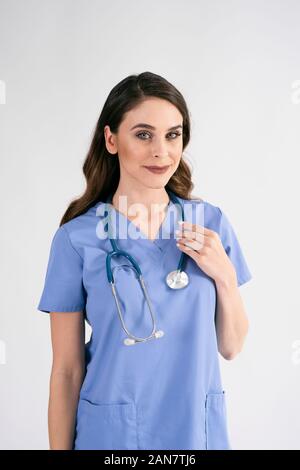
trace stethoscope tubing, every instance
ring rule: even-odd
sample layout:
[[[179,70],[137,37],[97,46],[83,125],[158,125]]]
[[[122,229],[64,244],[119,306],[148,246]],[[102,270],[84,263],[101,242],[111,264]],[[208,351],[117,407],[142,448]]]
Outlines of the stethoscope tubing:
[[[164,334],[161,330],[157,331],[156,323],[152,307],[145,285],[141,270],[136,260],[127,252],[119,248],[117,242],[112,233],[111,227],[110,208],[108,211],[108,236],[113,250],[107,254],[106,261],[106,265],[107,279],[110,284],[117,308],[119,318],[123,329],[129,338],[135,342],[143,342],[153,338],[161,337]],[[150,312],[152,323],[152,331],[150,335],[146,337],[139,337],[130,332],[126,326],[124,320],[121,310],[113,274],[111,267],[111,261],[113,257],[117,257],[119,256],[123,256],[128,259],[131,264],[127,267],[134,269],[136,273]],[[181,211],[181,217],[184,221],[184,210],[178,198],[170,191],[168,191],[170,199],[175,203],[179,204]],[[182,270],[185,257],[185,253],[181,253],[180,259],[177,268],[179,274]],[[107,198],[106,204],[110,204],[112,200],[112,194]]]

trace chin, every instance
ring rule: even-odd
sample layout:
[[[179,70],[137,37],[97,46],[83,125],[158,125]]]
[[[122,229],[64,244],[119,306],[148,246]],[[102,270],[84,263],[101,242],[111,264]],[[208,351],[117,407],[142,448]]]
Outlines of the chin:
[[[167,184],[169,180],[169,179],[165,181],[159,181],[156,183],[155,181],[151,181],[150,185],[149,182],[149,181],[143,183],[145,187],[149,188],[150,189],[160,189],[164,188]]]

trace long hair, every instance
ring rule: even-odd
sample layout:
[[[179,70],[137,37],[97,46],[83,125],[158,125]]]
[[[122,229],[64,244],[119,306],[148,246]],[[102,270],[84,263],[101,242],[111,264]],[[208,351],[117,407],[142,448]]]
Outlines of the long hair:
[[[61,225],[82,214],[99,201],[105,201],[109,194],[114,194],[118,186],[120,175],[119,161],[117,157],[112,158],[105,145],[104,126],[109,125],[112,133],[116,133],[125,113],[129,111],[149,97],[157,97],[168,101],[177,107],[183,118],[183,128],[182,133],[184,150],[190,141],[190,121],[188,109],[184,98],[175,86],[159,75],[147,71],[137,75],[130,75],[122,80],[112,88],[105,102],[95,128],[90,147],[83,165],[83,171],[86,181],[86,187],[84,194],[70,203],[60,222]],[[182,156],[178,167],[166,185],[166,189],[170,189],[176,195],[185,199],[193,199],[191,192],[194,187],[191,178],[191,171],[189,166]]]

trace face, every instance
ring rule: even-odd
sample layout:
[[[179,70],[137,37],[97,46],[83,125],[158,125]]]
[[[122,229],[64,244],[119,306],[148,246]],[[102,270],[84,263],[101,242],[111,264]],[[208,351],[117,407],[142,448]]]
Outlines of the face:
[[[177,108],[168,101],[155,97],[146,100],[130,111],[126,113],[117,133],[112,135],[109,126],[105,126],[104,130],[107,150],[112,154],[118,153],[120,166],[120,175],[121,179],[134,184],[134,181],[148,188],[161,188],[165,186],[178,167],[182,154],[183,146],[182,133],[183,119],[181,114]],[[146,167],[154,167],[152,166],[164,167],[168,167],[164,172],[152,171]]]

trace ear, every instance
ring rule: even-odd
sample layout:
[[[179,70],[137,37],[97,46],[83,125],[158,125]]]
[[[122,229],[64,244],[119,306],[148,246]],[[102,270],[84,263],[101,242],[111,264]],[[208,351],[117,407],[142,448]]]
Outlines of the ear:
[[[109,125],[106,125],[104,128],[104,133],[105,143],[107,151],[111,154],[116,154],[117,152],[117,148],[116,139],[115,135],[111,132]]]

